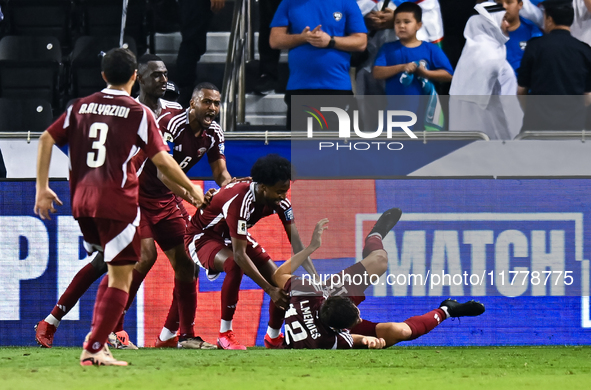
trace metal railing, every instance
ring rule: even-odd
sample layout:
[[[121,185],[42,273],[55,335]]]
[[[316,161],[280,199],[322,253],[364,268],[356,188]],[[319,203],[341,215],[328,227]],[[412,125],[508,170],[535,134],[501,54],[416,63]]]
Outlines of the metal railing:
[[[306,131],[241,131],[232,133],[225,133],[223,137],[227,140],[253,140],[269,142],[270,141],[287,141],[294,140],[298,141],[307,140],[334,140],[338,139],[338,132],[315,132],[313,139],[308,137]],[[409,138],[404,132],[393,132],[391,138],[386,138],[385,134],[374,139],[379,140],[389,139],[399,141],[403,140],[408,141],[423,141],[423,142],[439,140],[480,140],[489,141],[489,137],[484,133],[480,132],[452,131],[434,132],[427,131],[423,132],[414,132],[418,138],[414,139]],[[30,141],[32,139],[38,139],[42,132],[0,132],[0,139],[18,139]],[[346,143],[347,139],[341,140]]]
[[[232,26],[226,60],[222,90],[221,117],[220,119],[221,125],[225,132],[231,132],[236,130],[236,123],[245,123],[245,65],[254,59],[254,34],[252,26],[252,9],[251,0],[236,0],[234,6]]]
[[[517,135],[513,140],[571,140],[575,139],[581,140],[581,142],[585,142],[585,139],[591,135],[591,132],[587,130],[573,131],[561,130],[547,131],[524,131]]]

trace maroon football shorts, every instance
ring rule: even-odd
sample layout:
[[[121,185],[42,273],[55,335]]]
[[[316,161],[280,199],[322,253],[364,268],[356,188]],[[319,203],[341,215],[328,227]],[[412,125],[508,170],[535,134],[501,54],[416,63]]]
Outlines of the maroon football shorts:
[[[214,280],[220,275],[215,269],[214,262],[215,257],[222,249],[227,248],[232,251],[231,241],[226,243],[224,239],[220,237],[212,236],[201,233],[193,236],[187,235],[185,238],[185,249],[194,262],[201,267],[207,270],[207,275],[210,280]],[[246,253],[256,267],[260,266],[271,260],[270,256],[252,236],[248,235]]]
[[[121,265],[134,264],[140,260],[140,238],[136,226],[127,222],[113,220],[100,218],[82,217],[77,219],[85,242],[85,246],[89,254],[97,250],[104,252],[104,261],[112,265]]]
[[[182,203],[182,199],[172,196],[169,198],[140,198],[141,222],[140,220],[139,234],[141,239],[152,238],[156,241],[163,251],[167,251],[179,245],[183,244],[188,218],[188,214]]]

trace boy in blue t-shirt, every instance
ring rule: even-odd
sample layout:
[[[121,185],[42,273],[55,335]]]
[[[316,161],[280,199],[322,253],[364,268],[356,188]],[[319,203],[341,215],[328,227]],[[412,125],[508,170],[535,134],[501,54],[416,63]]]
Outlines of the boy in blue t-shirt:
[[[418,40],[416,34],[422,25],[422,9],[418,4],[406,2],[399,5],[394,12],[394,28],[399,41],[386,43],[380,48],[373,67],[373,76],[377,79],[386,79],[386,95],[423,95],[423,84],[419,78],[441,82],[451,82],[453,70],[448,58],[438,46],[431,43]],[[405,80],[409,75],[413,75],[412,81]]]
[[[497,3],[503,6],[506,11],[504,18],[508,22],[507,32],[509,36],[509,40],[505,44],[507,51],[506,57],[516,74],[520,65],[527,43],[531,38],[541,36],[543,32],[532,22],[519,16],[519,12],[523,6],[522,0],[497,0]]]

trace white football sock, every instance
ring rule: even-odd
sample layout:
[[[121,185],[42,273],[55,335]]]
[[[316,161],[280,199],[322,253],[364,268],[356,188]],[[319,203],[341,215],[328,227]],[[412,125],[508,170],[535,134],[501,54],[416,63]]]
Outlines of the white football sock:
[[[269,326],[268,326],[267,330],[267,334],[272,338],[276,338],[279,337],[281,329],[274,329]]]
[[[220,329],[220,333],[224,333],[233,329],[232,326],[232,320],[228,321],[224,320],[221,320]]]
[[[50,324],[55,326],[57,328],[59,325],[60,324],[60,320],[58,320],[51,314],[50,313],[45,319],[46,322]]]
[[[160,341],[166,341],[171,339],[175,337],[176,336],[176,332],[173,332],[168,329],[164,327],[163,328],[159,337]]]
[[[448,311],[448,307],[446,306],[442,306],[441,309],[445,312],[446,316],[446,319],[451,317],[450,316],[450,315]]]

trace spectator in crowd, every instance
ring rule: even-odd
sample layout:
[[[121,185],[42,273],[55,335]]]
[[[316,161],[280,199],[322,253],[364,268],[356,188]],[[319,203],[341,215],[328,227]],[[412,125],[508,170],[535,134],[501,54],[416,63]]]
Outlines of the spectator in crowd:
[[[523,0],[497,0],[498,4],[502,5],[506,12],[504,18],[507,23],[507,32],[509,36],[509,40],[505,44],[507,51],[507,60],[516,73],[519,68],[523,54],[528,42],[531,38],[541,36],[542,32],[534,23],[520,16],[520,11],[523,7]]]
[[[590,45],[591,45],[591,0],[573,0],[572,4],[574,12],[574,18],[571,27],[571,35],[576,38]],[[543,0],[523,0],[523,7],[519,15],[534,22],[539,28],[544,29],[544,19],[542,10],[538,6]]]
[[[178,0],[180,24],[180,28],[182,39],[177,58],[177,81],[181,93],[178,101],[182,106],[187,107],[191,98],[197,77],[196,71],[197,65],[202,55],[206,52],[207,34],[213,14],[219,12],[225,5],[225,0]]]
[[[584,128],[585,114],[585,94],[591,94],[591,47],[572,36],[569,30],[575,16],[571,0],[547,0],[540,4],[544,11],[544,25],[545,35],[531,40],[526,49],[518,73],[518,95],[564,95],[559,98],[540,97],[523,101],[525,114],[523,130],[580,130]]]
[[[490,139],[512,139],[518,134],[521,128],[523,115],[516,97],[517,84],[515,72],[507,60],[505,43],[510,39],[504,34],[509,23],[504,19],[505,13],[502,7],[490,2],[475,5],[478,14],[470,17],[464,31],[466,41],[453,78],[450,90],[450,114],[449,129],[453,131],[478,131],[486,133]]]
[[[275,49],[288,49],[290,75],[284,100],[288,104],[287,129],[291,129],[291,97],[295,95],[353,95],[351,81],[349,73],[351,53],[365,50],[367,42],[367,32],[361,12],[354,0],[283,0],[274,16],[271,26],[270,46]]]
[[[389,1],[380,1],[376,3],[372,0],[356,0],[364,18],[369,31],[367,48],[358,61],[352,60],[352,66],[356,66],[356,95],[383,95],[385,91],[384,82],[373,77],[372,70],[378,50],[384,43],[398,40],[394,30],[394,12],[397,4],[401,4],[401,0]],[[422,8],[422,25],[417,34],[417,39],[440,45],[443,39],[443,23],[438,0],[427,0],[425,1],[414,1]],[[358,57],[354,54],[353,58]]]
[[[572,36],[590,45],[591,45],[591,0],[573,0],[574,18],[573,22],[571,26],[571,32]]]
[[[373,76],[379,80],[386,80],[386,94],[392,96],[425,95],[431,93],[433,85],[430,81],[449,82],[452,78],[453,70],[447,57],[437,45],[417,39],[417,33],[422,26],[422,10],[420,6],[411,2],[406,2],[399,5],[394,12],[394,28],[399,40],[384,44],[378,52],[373,69]],[[426,99],[398,99],[394,98],[397,109],[401,109],[401,103],[407,109],[417,114],[418,122],[412,127],[416,130],[424,130],[426,123],[423,121]],[[428,92],[427,86],[432,87]],[[389,106],[393,103],[390,99]]]
[[[3,158],[1,150],[0,151],[0,179],[6,178],[7,176],[7,172]]]
[[[278,78],[278,66],[281,50],[271,48],[269,40],[271,28],[270,26],[276,11],[282,0],[259,0],[259,32],[258,47],[260,59],[259,64],[259,77],[254,88],[254,92],[261,95],[272,93],[276,90]]]

